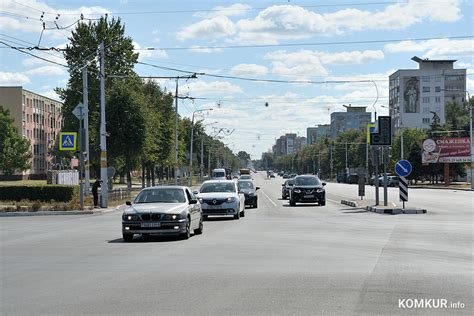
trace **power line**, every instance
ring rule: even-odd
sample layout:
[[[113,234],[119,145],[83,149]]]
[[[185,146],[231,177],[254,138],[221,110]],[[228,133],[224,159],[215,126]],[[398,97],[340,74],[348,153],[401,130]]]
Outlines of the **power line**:
[[[48,59],[38,56],[15,47],[8,44],[3,41],[0,41],[0,43],[20,52],[31,56],[38,59],[54,64],[67,68],[68,66]]]
[[[249,45],[207,46],[183,47],[157,47],[159,48],[152,47],[136,49],[137,50],[187,50],[210,49],[228,49],[251,48],[259,48],[282,47],[311,46],[322,46],[335,45],[358,44],[390,43],[394,42],[415,41],[437,40],[446,39],[463,39],[474,38],[474,35],[468,35],[466,36],[458,36],[436,37],[413,38],[397,39],[373,40],[351,41],[323,42],[301,43],[272,44],[255,44]]]

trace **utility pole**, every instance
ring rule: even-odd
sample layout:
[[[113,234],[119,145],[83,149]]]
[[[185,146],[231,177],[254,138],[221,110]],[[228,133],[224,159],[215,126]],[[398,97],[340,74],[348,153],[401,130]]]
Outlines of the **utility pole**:
[[[201,142],[200,161],[201,159],[200,166],[200,181],[202,184],[203,180],[203,176],[204,158],[204,145],[203,147],[204,139],[204,135],[201,135]]]
[[[330,178],[331,182],[333,178],[333,164],[332,149],[332,143],[331,141],[330,148]]]
[[[208,175],[212,174],[211,173],[211,146],[209,146],[208,151]]]
[[[108,189],[107,158],[106,135],[106,128],[105,105],[105,76],[104,63],[105,51],[104,44],[102,41],[100,44],[100,114],[100,148],[101,152],[100,157],[100,173],[102,182],[101,185],[101,207],[106,208],[108,207]]]
[[[189,176],[190,174],[189,181],[189,185],[190,187],[192,186],[193,168],[192,170],[193,158],[193,144],[194,124],[194,117],[195,113],[200,112],[206,111],[210,111],[214,110],[211,108],[207,108],[209,109],[202,109],[194,111],[192,115],[191,131],[190,142],[190,149],[189,168]]]
[[[345,143],[345,166],[347,176],[349,174],[348,169],[348,155],[347,140]]]
[[[174,159],[174,181],[177,186],[178,183],[177,177],[178,167],[178,129],[179,131],[178,124],[178,86],[179,78],[177,78],[176,81],[175,103],[175,138]]]
[[[85,152],[85,191],[86,195],[90,195],[90,168],[89,170],[90,165],[89,142],[89,126],[88,113],[89,115],[88,106],[88,73],[87,69],[88,65],[87,64],[82,68],[83,82],[83,94],[84,116],[84,120],[83,124],[84,130],[84,136],[85,140],[84,142],[85,148],[80,147],[82,152],[86,151]]]

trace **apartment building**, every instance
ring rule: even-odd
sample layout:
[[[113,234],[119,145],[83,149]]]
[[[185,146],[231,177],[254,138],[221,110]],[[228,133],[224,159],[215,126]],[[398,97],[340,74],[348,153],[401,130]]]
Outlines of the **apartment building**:
[[[402,69],[398,70],[389,76],[389,112],[394,125],[394,132],[401,127],[419,128],[428,129],[434,118],[438,120],[440,124],[445,124],[445,105],[449,102],[455,102],[462,103],[465,101],[466,81],[466,69],[454,69],[454,62],[457,60],[436,60],[422,59],[416,56],[411,59],[418,63],[418,69]]]
[[[331,113],[331,117],[330,132],[329,134],[331,139],[337,138],[338,134],[349,129],[358,129],[366,132],[367,124],[371,122],[371,113],[366,111],[366,106],[350,106],[346,106],[346,112],[335,112]]]
[[[307,141],[307,145],[310,145],[325,137],[329,136],[330,130],[330,124],[322,124],[315,127],[308,127],[307,130],[307,138],[306,136]]]
[[[62,103],[36,93],[27,90],[20,86],[5,86],[0,88],[0,104],[9,110],[14,119],[14,123],[22,136],[30,140],[32,156],[31,165],[31,169],[21,174],[15,176],[27,179],[45,179],[47,170],[51,169],[53,161],[49,151],[53,148],[56,137],[61,130],[63,123],[61,111],[62,107]]]

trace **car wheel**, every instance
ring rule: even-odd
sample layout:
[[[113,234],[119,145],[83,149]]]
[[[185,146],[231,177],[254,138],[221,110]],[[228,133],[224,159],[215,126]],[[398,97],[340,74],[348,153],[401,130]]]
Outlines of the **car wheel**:
[[[123,233],[123,239],[125,242],[129,242],[133,240],[133,238],[134,234],[127,234]]]
[[[326,203],[325,198],[323,201],[322,199],[319,203],[320,206],[325,206]]]
[[[245,217],[245,211],[242,211],[241,213],[241,217]]]
[[[181,239],[185,240],[189,239],[191,235],[190,226],[191,222],[190,224],[190,220],[191,219],[187,218],[186,223],[186,232],[181,235]]]
[[[234,215],[234,219],[239,220],[240,218],[240,210]]]
[[[194,230],[194,234],[199,235],[203,233],[203,220],[201,217],[200,221],[199,226],[198,228]]]
[[[253,205],[253,208],[257,208],[258,206],[257,207],[257,203],[256,201]]]
[[[208,219],[208,215],[202,215],[203,219]]]
[[[296,205],[295,201],[290,198],[289,204],[291,205],[289,206],[295,206]]]

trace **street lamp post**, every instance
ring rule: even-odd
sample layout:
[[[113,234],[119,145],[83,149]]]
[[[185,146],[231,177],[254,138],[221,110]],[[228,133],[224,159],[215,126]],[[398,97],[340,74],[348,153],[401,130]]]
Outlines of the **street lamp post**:
[[[210,111],[214,110],[211,108],[207,108],[209,109],[203,109],[195,110],[192,115],[191,133],[190,142],[190,149],[189,168],[189,175],[190,173],[189,180],[189,186],[192,186],[192,182],[193,172],[192,168],[193,156],[193,143],[194,123],[194,117],[195,113],[200,112],[206,111]]]

